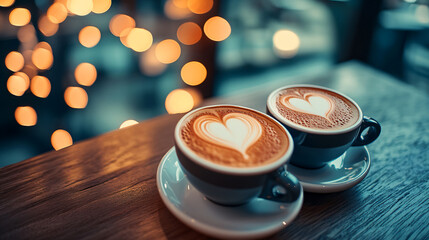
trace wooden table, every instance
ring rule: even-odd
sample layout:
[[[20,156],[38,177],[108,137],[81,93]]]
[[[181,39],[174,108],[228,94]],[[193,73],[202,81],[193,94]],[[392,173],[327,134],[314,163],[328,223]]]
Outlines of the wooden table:
[[[63,150],[50,152],[0,169],[0,239],[37,239],[42,238],[59,239],[92,239],[203,239],[207,238],[184,225],[167,210],[158,193],[155,179],[157,166],[163,156],[173,145],[173,130],[181,115],[164,115],[124,129],[114,131],[76,144]],[[429,239],[429,95],[355,61],[340,65],[323,75],[281,79],[230,97],[210,100],[204,104],[223,103],[239,104],[264,111],[266,98],[270,91],[280,86],[293,83],[313,83],[330,87],[343,92],[356,100],[363,110],[364,114],[377,119],[382,125],[382,133],[379,139],[368,147],[373,161],[369,174],[360,184],[344,192],[329,194],[305,194],[302,210],[294,222],[272,238],[279,239]]]

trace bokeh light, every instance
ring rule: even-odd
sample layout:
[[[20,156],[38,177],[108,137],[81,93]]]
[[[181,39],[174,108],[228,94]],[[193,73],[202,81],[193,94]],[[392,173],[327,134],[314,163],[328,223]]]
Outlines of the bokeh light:
[[[17,33],[17,36],[20,42],[25,43],[35,42],[37,41],[35,28],[34,27],[32,24],[27,24],[26,26],[20,27]]]
[[[187,45],[192,45],[196,43],[201,39],[202,35],[202,31],[201,29],[196,23],[192,22],[187,22],[180,25],[177,31],[177,36],[179,41],[184,44]]]
[[[67,147],[73,144],[73,141],[71,135],[66,131],[62,129],[57,129],[59,130],[54,131],[52,135],[51,136],[51,143],[53,147],[55,150],[59,150],[63,148]]]
[[[47,12],[47,16],[50,21],[57,24],[62,23],[67,17],[68,12],[66,7],[62,4],[57,2],[55,2],[48,8]]]
[[[192,107],[196,107],[197,106],[202,102],[203,98],[201,93],[195,88],[192,88],[191,87],[183,89],[188,92],[192,96],[194,104],[193,104],[194,106]]]
[[[169,64],[174,62],[180,57],[181,51],[180,45],[174,40],[170,39],[167,39],[160,42],[156,45],[155,51],[155,55],[158,60],[162,63]]]
[[[28,106],[23,106],[21,107],[17,107],[17,109],[15,111],[15,118],[18,123],[19,124],[23,126],[32,126],[36,125],[37,121],[37,114],[35,110],[32,107]]]
[[[49,95],[51,90],[51,86],[50,82],[48,78],[43,76],[37,76],[39,75],[35,76],[31,79],[30,89],[32,93],[36,96],[41,98],[45,98]]]
[[[127,36],[126,41],[128,46],[132,49],[137,52],[141,52],[145,51],[150,48],[153,42],[153,38],[151,33],[147,30],[142,28],[133,28],[129,33]]]
[[[81,109],[85,108],[87,106],[88,100],[88,96],[86,92],[83,88],[77,87],[69,87],[65,90],[64,97],[65,101],[68,106],[72,108]]]
[[[127,127],[137,124],[139,123],[135,120],[127,120],[125,121],[121,124],[119,128],[121,129]]]
[[[96,27],[92,26],[88,26],[81,29],[81,31],[79,33],[79,42],[84,46],[88,48],[91,48],[98,44],[98,41],[99,43],[101,37],[101,33],[99,29]]]
[[[208,38],[214,41],[222,41],[229,37],[231,33],[231,28],[229,23],[224,18],[217,16],[215,16],[209,19],[208,19],[204,25],[204,32]]]
[[[95,14],[100,14],[104,13],[109,10],[109,9],[111,6],[111,0],[93,0],[93,5],[92,12],[97,13]]]
[[[9,92],[13,95],[18,96],[22,96],[28,88],[30,84],[29,78],[28,77],[25,73],[19,72],[18,72],[9,77],[6,85]]]
[[[95,67],[95,66],[90,63],[84,62],[85,63],[80,63],[76,68],[74,74],[76,80],[80,85],[87,86],[91,86],[95,81],[97,77],[97,71]]]
[[[29,23],[31,19],[31,14],[29,10],[25,8],[15,8],[14,11],[13,9],[9,15],[9,22],[12,24],[10,25],[19,26],[23,26]]]
[[[143,73],[149,76],[155,76],[161,74],[166,69],[167,65],[163,63],[160,62],[155,55],[155,51],[157,44],[155,44],[155,45],[145,52],[140,55],[140,68]]]
[[[14,72],[16,72],[20,70],[24,67],[24,58],[22,54],[16,51],[12,51],[6,56],[5,60],[5,64],[8,69]]]
[[[70,12],[74,14],[79,16],[83,16],[87,15],[92,11],[93,7],[93,1],[91,0],[68,0],[67,3],[67,7]]]
[[[0,0],[0,6],[3,7],[8,7],[12,5],[13,3],[14,5],[15,0]]]
[[[177,20],[186,18],[190,16],[191,16],[192,12],[188,9],[187,4],[187,0],[167,0],[164,6],[164,12],[167,17],[173,20]]]
[[[123,14],[118,14],[111,18],[109,25],[109,28],[111,32],[114,36],[120,37],[120,36],[122,32],[123,31],[127,29],[131,29],[135,28],[136,24],[134,19],[127,15]]]
[[[35,66],[31,64],[26,64],[22,70],[22,72],[26,74],[29,78],[31,78],[37,75],[38,72]],[[31,60],[31,55],[30,58]]]
[[[191,86],[195,86],[200,84],[205,80],[207,75],[207,71],[205,67],[202,63],[196,61],[192,61],[187,63],[182,67],[181,72],[181,76],[183,81],[187,84]]]
[[[52,66],[53,62],[53,56],[51,48],[44,47],[42,47],[46,45],[44,43],[43,45],[37,44],[32,54],[32,61],[33,63],[38,69],[43,70],[49,69]]]
[[[127,28],[125,29],[124,29],[121,33],[119,37],[120,37],[120,40],[123,45],[129,48],[130,48],[127,42],[127,39],[128,35],[133,28]]]
[[[187,6],[191,12],[195,13],[196,14],[203,14],[208,12],[212,9],[213,5],[213,0],[188,0],[187,2]]]
[[[289,58],[295,56],[299,48],[300,44],[300,40],[297,34],[289,30],[288,30],[282,29],[284,30],[278,30],[273,36],[273,46],[275,51],[280,57]]]
[[[170,92],[166,98],[165,105],[166,111],[170,114],[182,113],[190,111],[193,107],[194,106],[194,102],[193,98],[191,94],[185,90],[181,89],[176,89],[171,92]]]
[[[58,24],[51,22],[46,15],[44,15],[40,17],[38,23],[38,27],[40,31],[44,36],[48,37],[52,36],[57,32],[59,27]]]

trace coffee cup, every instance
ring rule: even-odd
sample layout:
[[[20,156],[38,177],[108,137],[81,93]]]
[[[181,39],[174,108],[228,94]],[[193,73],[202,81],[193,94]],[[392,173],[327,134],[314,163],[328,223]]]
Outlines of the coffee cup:
[[[294,202],[299,196],[301,187],[297,179],[285,170],[285,164],[289,159],[293,151],[293,141],[291,136],[284,127],[271,117],[255,110],[235,105],[215,105],[196,109],[183,116],[176,125],[174,136],[176,152],[182,169],[192,185],[208,199],[218,204],[227,205],[238,205],[246,203],[258,197],[280,202]]]
[[[327,163],[339,157],[345,153],[349,147],[367,145],[377,139],[381,131],[381,125],[374,119],[364,116],[361,109],[355,101],[340,92],[321,86],[302,84],[304,85],[293,85],[282,87],[273,91],[269,96],[267,100],[267,113],[282,123],[291,134],[294,141],[294,151],[291,158],[290,163],[299,167],[306,168],[318,168],[322,167]]]

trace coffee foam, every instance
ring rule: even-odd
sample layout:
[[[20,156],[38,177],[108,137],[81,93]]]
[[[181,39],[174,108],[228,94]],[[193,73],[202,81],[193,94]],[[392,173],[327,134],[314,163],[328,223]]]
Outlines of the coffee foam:
[[[287,136],[283,129],[279,126],[271,119],[258,113],[252,111],[231,106],[221,107],[206,108],[193,114],[181,125],[180,136],[185,144],[195,153],[199,156],[212,162],[220,165],[232,167],[253,167],[265,165],[274,162],[284,155],[288,148],[289,144]]]
[[[309,87],[295,87],[282,90],[278,94],[275,101],[276,107],[281,116],[295,124],[308,128],[328,130],[332,130],[343,129],[351,126],[357,122],[359,118],[359,111],[354,104],[344,97],[336,93],[327,90]]]

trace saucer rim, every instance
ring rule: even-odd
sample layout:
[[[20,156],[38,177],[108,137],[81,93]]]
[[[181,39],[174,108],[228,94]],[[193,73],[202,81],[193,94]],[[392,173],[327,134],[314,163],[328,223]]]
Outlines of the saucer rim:
[[[362,150],[360,151],[364,151],[367,156],[367,160],[362,160],[363,161],[367,161],[367,165],[364,171],[360,172],[354,180],[343,183],[334,183],[322,184],[306,182],[299,179],[299,175],[298,175],[292,171],[287,170],[292,173],[296,177],[297,177],[301,184],[305,192],[314,193],[334,193],[344,191],[353,187],[361,182],[367,175],[370,169],[371,165],[371,159],[369,151],[367,146],[356,146],[350,148],[357,148]],[[295,166],[292,166],[295,168],[312,171],[310,169],[306,169]],[[291,163],[287,163],[288,167]]]
[[[301,210],[303,205],[304,191],[302,185],[301,186],[299,198],[294,202],[296,205],[288,216],[281,222],[272,226],[266,227],[264,229],[240,231],[229,230],[211,226],[197,221],[189,216],[172,203],[166,195],[163,190],[164,188],[161,183],[161,171],[165,164],[168,157],[176,150],[174,146],[167,151],[167,152],[162,158],[158,166],[157,170],[156,179],[158,191],[161,198],[164,203],[171,213],[176,217],[183,223],[192,229],[201,233],[205,234],[209,236],[220,238],[259,238],[268,236],[278,232],[292,223],[295,218],[297,217]],[[196,189],[193,190],[197,191]]]

